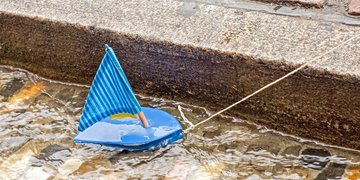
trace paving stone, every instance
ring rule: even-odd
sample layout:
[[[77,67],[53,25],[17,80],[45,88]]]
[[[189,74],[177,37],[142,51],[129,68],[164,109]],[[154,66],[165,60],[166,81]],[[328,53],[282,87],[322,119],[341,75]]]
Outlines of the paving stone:
[[[360,14],[360,0],[351,0],[350,5],[349,3],[348,13],[351,15],[359,16]]]
[[[345,164],[330,163],[316,178],[316,180],[320,180],[335,179],[341,179],[345,171],[347,165]]]
[[[40,153],[37,157],[37,160],[35,160],[32,163],[33,166],[42,166],[40,165],[44,163],[41,161],[46,161],[46,162],[54,167],[57,167],[64,163],[64,160],[68,158],[71,154],[70,148],[69,150],[68,148],[55,144],[51,144],[46,147],[47,148],[42,149]]]
[[[306,7],[312,7],[323,8],[325,3],[325,0],[290,0],[290,1],[299,3],[300,4]]]
[[[301,146],[300,145],[296,145],[294,146],[290,146],[285,149],[282,153],[282,154],[287,155],[299,156],[299,154],[301,150]]]
[[[329,151],[322,149],[317,149],[309,148],[302,151],[300,161],[305,165],[313,169],[320,169],[318,170],[325,168],[327,164],[328,164],[330,160],[326,157],[330,157],[331,155]]]
[[[351,179],[351,180],[354,179],[360,179],[360,165],[349,165],[345,171],[344,176],[344,178]]]
[[[24,80],[19,79],[15,79],[6,84],[4,88],[2,89],[0,89],[0,96],[3,96],[7,98],[10,97],[15,94],[15,92],[19,90],[19,89],[23,87],[24,83]]]
[[[64,101],[65,102],[69,102],[73,97],[75,90],[75,89],[66,88],[61,90],[54,96],[60,100]]]
[[[277,4],[294,5],[299,5],[304,7],[308,7],[323,8],[325,3],[325,0],[258,0],[264,2]]]

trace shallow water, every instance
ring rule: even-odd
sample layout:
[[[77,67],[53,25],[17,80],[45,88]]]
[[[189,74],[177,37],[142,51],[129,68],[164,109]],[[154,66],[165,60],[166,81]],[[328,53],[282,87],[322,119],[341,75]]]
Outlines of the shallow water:
[[[355,179],[360,177],[360,152],[330,146],[282,134],[234,117],[219,117],[186,134],[183,140],[167,147],[153,151],[134,152],[122,151],[105,146],[85,144],[75,144],[72,139],[76,131],[81,112],[89,87],[49,81],[24,71],[0,67],[0,179],[120,179],[316,179]],[[143,106],[156,107],[175,115],[181,122],[184,128],[189,126],[182,118],[178,109],[179,104],[187,118],[195,124],[212,114],[207,109],[189,104],[139,95],[138,99]]]

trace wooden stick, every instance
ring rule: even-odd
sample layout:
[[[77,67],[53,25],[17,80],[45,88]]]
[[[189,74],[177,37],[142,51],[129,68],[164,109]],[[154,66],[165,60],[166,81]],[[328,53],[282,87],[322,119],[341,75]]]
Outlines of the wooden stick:
[[[139,118],[141,121],[144,127],[147,128],[149,125],[147,120],[143,112],[139,112],[138,114]]]

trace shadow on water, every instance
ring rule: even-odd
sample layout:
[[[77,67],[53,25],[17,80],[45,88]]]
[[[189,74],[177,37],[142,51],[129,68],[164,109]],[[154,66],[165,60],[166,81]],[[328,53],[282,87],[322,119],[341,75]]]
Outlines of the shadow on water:
[[[105,146],[86,144],[75,144],[72,139],[76,131],[78,121],[89,88],[85,86],[75,85],[49,81],[27,72],[0,66],[0,179],[39,179],[92,178],[115,179],[122,178],[163,179],[217,179],[221,178],[248,179],[353,179],[360,178],[360,152],[328,146],[279,133],[234,117],[224,116],[219,117],[207,123],[185,135],[185,139],[168,147],[154,151],[133,152],[120,150]],[[198,122],[211,114],[207,109],[192,105],[159,98],[149,97],[138,95],[141,105],[159,108],[176,116],[181,122],[184,128],[188,126],[182,119],[177,108],[179,104],[187,118],[194,123]]]

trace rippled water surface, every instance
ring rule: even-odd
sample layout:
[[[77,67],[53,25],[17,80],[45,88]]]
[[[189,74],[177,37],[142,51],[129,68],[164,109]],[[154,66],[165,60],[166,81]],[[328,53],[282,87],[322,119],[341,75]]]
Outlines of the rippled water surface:
[[[284,135],[233,117],[219,117],[186,134],[184,140],[165,148],[154,151],[135,152],[123,151],[105,146],[85,144],[74,144],[73,139],[81,112],[89,87],[48,81],[24,71],[0,67],[0,179],[107,179],[316,179],[355,179],[360,177],[360,153],[355,151],[336,148]],[[198,122],[212,114],[205,108],[164,99],[144,96],[137,96],[143,106],[156,107],[175,115],[181,122],[185,129],[188,125],[181,117],[177,107],[181,106],[186,117],[194,123]]]

